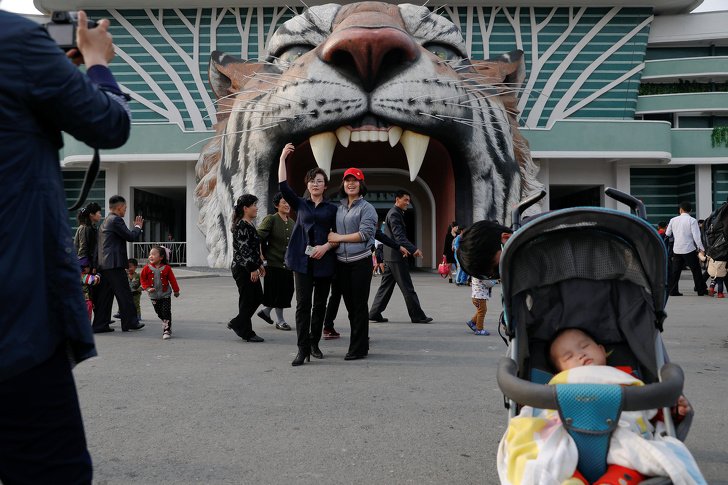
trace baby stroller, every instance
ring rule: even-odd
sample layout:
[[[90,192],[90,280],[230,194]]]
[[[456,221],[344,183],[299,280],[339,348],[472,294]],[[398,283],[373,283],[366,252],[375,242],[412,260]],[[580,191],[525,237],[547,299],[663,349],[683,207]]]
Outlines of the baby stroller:
[[[503,328],[509,343],[507,356],[500,361],[497,377],[499,386],[505,396],[510,420],[524,404],[539,409],[559,410],[563,424],[578,448],[578,469],[590,483],[606,472],[609,441],[623,411],[662,408],[668,435],[685,440],[693,415],[687,416],[676,430],[669,410],[678,400],[683,388],[683,373],[679,366],[669,363],[661,338],[667,294],[667,257],[665,245],[655,229],[646,221],[644,204],[630,195],[608,188],[607,195],[630,206],[639,216],[604,208],[584,207],[559,210],[532,217],[520,227],[520,216],[526,208],[539,200],[545,192],[524,202],[514,211],[513,220],[515,232],[504,247],[500,263],[503,299]],[[642,388],[600,384],[574,384],[546,385],[553,373],[548,357],[548,345],[558,330],[565,327],[581,327],[611,351],[607,364],[613,366],[630,366],[645,384]],[[641,482],[646,485],[671,484],[670,479],[657,477]]]

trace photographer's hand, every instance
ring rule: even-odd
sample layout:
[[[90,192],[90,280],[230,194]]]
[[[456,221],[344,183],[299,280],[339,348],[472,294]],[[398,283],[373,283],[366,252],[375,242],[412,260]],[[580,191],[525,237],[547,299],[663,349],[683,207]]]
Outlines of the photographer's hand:
[[[111,35],[108,30],[110,24],[107,19],[100,20],[96,28],[88,29],[88,20],[85,11],[78,11],[77,41],[78,49],[83,57],[83,62],[88,67],[95,65],[101,65],[106,66],[113,58],[115,54]]]

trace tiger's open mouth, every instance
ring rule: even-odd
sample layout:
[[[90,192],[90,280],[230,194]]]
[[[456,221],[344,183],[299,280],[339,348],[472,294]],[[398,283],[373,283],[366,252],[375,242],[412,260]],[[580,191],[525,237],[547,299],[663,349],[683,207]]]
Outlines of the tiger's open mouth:
[[[438,221],[449,221],[455,217],[455,190],[463,190],[470,194],[470,188],[456,187],[455,168],[448,149],[436,138],[368,115],[359,121],[345,124],[333,130],[315,133],[302,140],[294,140],[296,151],[289,159],[287,165],[289,183],[301,194],[305,189],[303,182],[306,172],[317,166],[332,174],[327,193],[334,198],[340,184],[339,179],[345,168],[354,167],[362,169],[368,183],[372,175],[380,175],[377,185],[381,185],[384,177],[388,179],[387,190],[405,181],[404,176],[412,182],[418,179],[427,185],[434,198]],[[277,170],[271,170],[271,176],[277,174]],[[395,181],[394,174],[400,175]]]

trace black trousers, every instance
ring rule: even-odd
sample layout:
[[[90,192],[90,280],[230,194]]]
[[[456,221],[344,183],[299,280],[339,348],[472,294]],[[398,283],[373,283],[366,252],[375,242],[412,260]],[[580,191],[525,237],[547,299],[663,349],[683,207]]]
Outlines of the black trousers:
[[[347,309],[351,332],[351,339],[348,354],[361,356],[368,354],[369,321],[368,314],[368,301],[372,276],[371,258],[365,258],[358,261],[347,263],[337,262],[337,274],[342,296]]]
[[[78,399],[69,361],[64,348],[60,347],[49,360],[10,379],[0,382],[0,482],[7,485],[22,484],[90,484],[92,480],[92,462],[88,451]]]
[[[410,319],[414,321],[425,319],[426,315],[421,308],[419,300],[413,285],[407,264],[403,262],[386,262],[383,276],[369,313],[369,318],[376,318],[381,317],[389,302],[396,284],[400,289],[404,298]]]
[[[107,326],[111,319],[112,306],[114,297],[117,299],[121,318],[121,324],[122,330],[137,326],[137,315],[132,293],[129,286],[129,281],[126,270],[122,268],[99,270],[101,279],[94,303],[96,307],[94,313],[93,328],[96,330]]]
[[[330,329],[334,329],[334,322],[337,316],[341,300],[341,291],[337,276],[335,275],[331,281],[331,289],[326,309],[324,321],[324,328]]]
[[[252,328],[252,317],[255,312],[263,300],[263,290],[260,280],[253,282],[250,279],[250,273],[244,269],[235,268],[232,273],[238,289],[239,295],[239,300],[238,304],[239,310],[239,314],[230,321],[231,326],[237,331],[242,338],[247,339],[256,335]]]
[[[331,277],[318,278],[308,273],[294,272],[295,288],[297,301],[295,315],[298,348],[307,352],[311,345],[318,345],[321,338],[326,307],[326,302],[331,284]]]
[[[698,296],[707,293],[706,285],[703,279],[697,254],[697,250],[684,254],[673,254],[672,263],[672,271],[670,275],[669,286],[669,294],[678,293],[678,284],[681,272],[685,265],[689,267],[693,277],[694,283]]]

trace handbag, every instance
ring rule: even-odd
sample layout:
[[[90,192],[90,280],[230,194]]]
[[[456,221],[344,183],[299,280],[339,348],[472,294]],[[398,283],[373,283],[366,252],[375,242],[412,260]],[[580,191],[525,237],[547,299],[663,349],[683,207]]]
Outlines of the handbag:
[[[442,278],[447,278],[450,274],[451,267],[447,260],[445,256],[442,257],[442,261],[438,266],[438,272]]]

